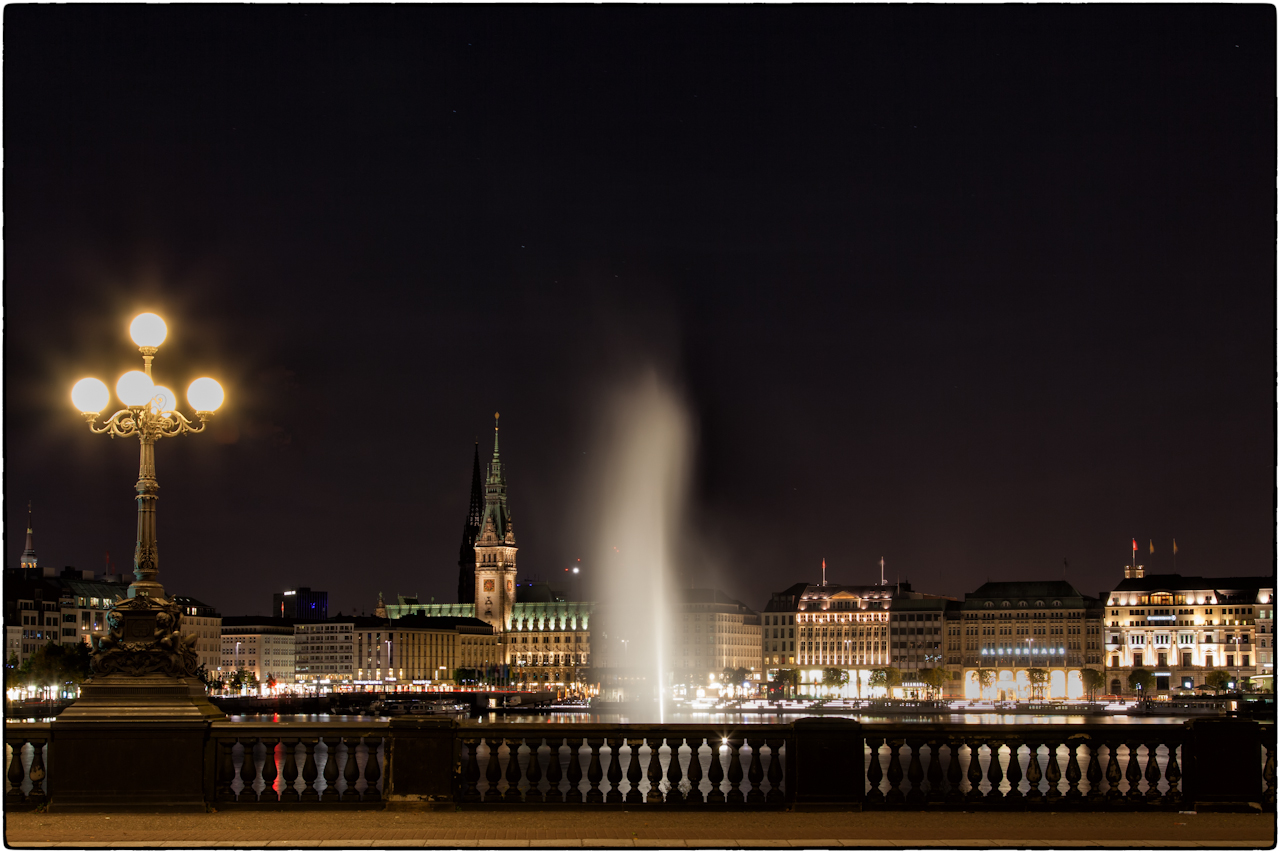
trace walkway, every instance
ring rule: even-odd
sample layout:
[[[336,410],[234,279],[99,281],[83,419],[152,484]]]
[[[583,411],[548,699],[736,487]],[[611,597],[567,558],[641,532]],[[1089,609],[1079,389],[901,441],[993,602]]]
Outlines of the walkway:
[[[972,813],[916,812],[693,812],[660,814],[642,809],[631,811],[523,811],[399,812],[395,811],[225,812],[192,815],[100,814],[75,815],[7,813],[6,841],[14,847],[174,847],[499,848],[516,847],[575,848],[639,847],[643,848],[858,847],[868,848],[977,847],[1131,847],[1266,848],[1275,846],[1274,814]]]

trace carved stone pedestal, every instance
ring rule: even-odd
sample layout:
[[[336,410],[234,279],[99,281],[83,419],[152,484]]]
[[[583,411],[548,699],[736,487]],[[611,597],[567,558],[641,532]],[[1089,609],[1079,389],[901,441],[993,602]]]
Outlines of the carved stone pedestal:
[[[205,811],[206,799],[212,800],[211,781],[204,772],[209,744],[209,722],[226,716],[208,701],[200,679],[159,675],[125,676],[120,674],[96,677],[82,685],[82,696],[52,723],[53,747],[50,752],[51,797],[49,811]]]

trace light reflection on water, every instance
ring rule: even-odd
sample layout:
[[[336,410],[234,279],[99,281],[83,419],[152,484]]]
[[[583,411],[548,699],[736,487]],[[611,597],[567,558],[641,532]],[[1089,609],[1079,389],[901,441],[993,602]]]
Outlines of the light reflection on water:
[[[830,714],[823,716],[851,718],[870,724],[940,724],[1031,725],[1164,724],[1178,724],[1186,718],[1178,717],[1133,717],[1122,715],[1051,715],[974,713],[963,714],[882,715]],[[588,712],[551,712],[540,714],[500,714],[488,713],[472,719],[478,722],[497,724],[564,723],[595,724],[653,724],[654,720],[621,712],[592,713]],[[710,724],[790,723],[809,715],[801,713],[745,714],[738,712],[668,712],[666,716],[666,723]],[[266,714],[262,715],[228,715],[231,722],[366,722],[392,719],[385,716],[313,714],[283,715]]]

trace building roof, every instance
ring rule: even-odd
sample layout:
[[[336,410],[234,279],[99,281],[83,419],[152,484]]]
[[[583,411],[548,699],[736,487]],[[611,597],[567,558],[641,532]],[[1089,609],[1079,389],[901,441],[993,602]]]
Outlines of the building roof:
[[[399,628],[412,629],[447,630],[483,628],[487,632],[492,632],[492,626],[483,620],[473,617],[449,616],[430,616],[415,613],[390,620],[390,628],[395,629]]]
[[[259,627],[293,628],[296,620],[286,618],[267,616],[229,616],[222,619],[222,627]]]
[[[1254,591],[1274,588],[1275,579],[1271,576],[1239,576],[1219,577],[1185,576],[1178,574],[1150,574],[1140,578],[1126,578],[1116,585],[1114,591],[1144,591],[1209,590],[1231,592]]]
[[[1085,596],[1067,581],[1063,580],[1040,581],[987,582],[974,591],[965,595],[967,600],[971,599],[1052,598],[1084,598]]]

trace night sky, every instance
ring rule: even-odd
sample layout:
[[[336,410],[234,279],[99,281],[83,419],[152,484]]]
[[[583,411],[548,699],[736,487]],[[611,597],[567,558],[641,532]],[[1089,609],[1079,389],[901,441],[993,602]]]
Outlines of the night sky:
[[[590,483],[604,461],[592,438],[609,395],[652,364],[688,400],[697,435],[683,575],[762,609],[771,591],[820,576],[850,584],[902,578],[919,590],[959,596],[988,580],[1061,579],[1092,595],[1118,582],[1136,536],[1149,569],[1184,572],[1214,576],[1273,572],[1275,477],[1275,8],[1269,5],[676,7],[8,6],[4,9],[4,476],[6,565],[18,565],[31,498],[41,562],[101,570],[107,550],[121,571],[132,566],[137,442],[91,435],[69,402],[70,385],[87,374],[108,382],[142,362],[126,331],[133,314],[151,309],[170,324],[155,373],[181,393],[199,375],[219,377],[229,400],[208,434],[158,444],[160,581],[232,615],[268,612],[272,592],[303,584],[330,592],[330,612],[372,611],[379,590],[452,602],[476,436],[487,454],[498,409],[523,578],[559,576],[592,545]]]

